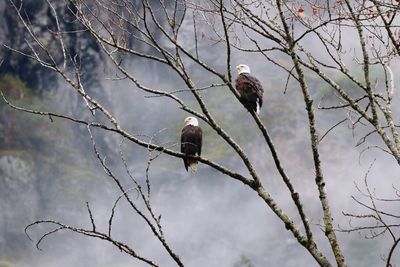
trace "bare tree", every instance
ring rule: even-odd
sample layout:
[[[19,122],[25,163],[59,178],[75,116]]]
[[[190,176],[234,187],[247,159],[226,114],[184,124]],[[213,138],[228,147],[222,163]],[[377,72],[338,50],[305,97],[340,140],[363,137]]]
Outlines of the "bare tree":
[[[346,217],[350,218],[349,227],[345,228],[341,227],[338,230],[347,233],[358,232],[367,239],[375,239],[383,236],[388,233],[392,241],[388,251],[388,255],[382,257],[385,261],[387,267],[394,266],[396,265],[392,265],[394,252],[400,241],[400,238],[396,232],[400,224],[398,224],[399,215],[393,212],[390,212],[385,209],[386,204],[400,201],[399,196],[399,190],[393,186],[394,198],[382,198],[378,196],[375,190],[369,185],[368,178],[370,171],[373,166],[374,162],[373,162],[364,177],[364,181],[363,188],[356,184],[356,187],[361,197],[351,196],[352,200],[358,205],[364,208],[367,212],[358,214],[346,212],[342,212]],[[357,221],[357,226],[353,223]],[[367,201],[366,203],[363,199]]]
[[[226,145],[233,149],[248,172],[244,175],[220,164],[211,158],[195,157],[198,161],[215,169],[228,178],[238,180],[253,191],[280,220],[285,228],[292,233],[295,240],[308,251],[320,266],[333,266],[328,256],[320,249],[303,206],[303,202],[284,166],[266,125],[254,111],[250,113],[273,158],[276,169],[288,189],[288,196],[292,199],[302,223],[297,224],[271,195],[268,187],[262,182],[267,174],[258,172],[244,150],[211,111],[203,92],[216,87],[224,87],[239,101],[239,94],[234,87],[232,68],[232,54],[234,50],[242,53],[257,54],[265,60],[265,64],[272,64],[282,69],[287,75],[286,87],[297,87],[302,93],[308,121],[308,128],[315,175],[314,179],[323,215],[322,230],[329,242],[331,251],[338,266],[346,266],[344,255],[336,235],[320,155],[319,147],[324,137],[336,127],[345,122],[349,122],[353,130],[359,126],[366,132],[360,140],[359,145],[365,144],[370,136],[377,135],[382,141],[382,146],[367,146],[366,149],[378,149],[390,154],[400,165],[400,137],[392,109],[392,103],[395,86],[391,64],[400,54],[398,36],[397,1],[298,1],[271,0],[267,1],[217,0],[192,1],[188,0],[160,1],[95,0],[89,1],[66,1],[83,31],[87,31],[97,42],[117,74],[116,80],[124,79],[130,81],[133,87],[155,97],[169,98],[178,108],[199,118],[215,132]],[[94,152],[105,171],[112,179],[121,192],[121,197],[115,203],[109,221],[109,232],[98,232],[88,203],[88,212],[92,225],[91,229],[72,227],[56,221],[37,221],[27,227],[39,224],[50,224],[56,227],[39,239],[38,244],[47,236],[61,230],[68,230],[110,242],[124,252],[152,266],[160,266],[152,260],[140,255],[127,245],[112,238],[111,232],[114,210],[119,200],[124,197],[135,213],[142,218],[178,266],[184,266],[177,253],[170,247],[162,230],[160,218],[154,213],[150,200],[150,183],[147,179],[147,193],[131,174],[122,153],[121,157],[133,183],[133,189],[124,188],[117,177],[102,158],[92,134],[93,128],[107,131],[139,146],[146,147],[152,153],[162,153],[179,159],[186,156],[173,148],[156,144],[149,140],[130,133],[118,121],[110,110],[86,90],[87,85],[82,82],[80,68],[75,57],[66,48],[65,39],[68,34],[60,25],[58,15],[51,1],[48,2],[56,22],[53,38],[58,41],[57,55],[47,46],[23,12],[23,4],[19,5],[10,0],[11,5],[28,33],[27,44],[31,51],[22,51],[12,47],[8,48],[33,60],[59,75],[81,97],[90,111],[104,116],[107,121],[103,122],[74,118],[67,115],[29,109],[8,104],[18,110],[52,118],[66,119],[86,126],[93,143]],[[186,87],[171,91],[145,85],[127,63],[131,57],[166,66]],[[335,105],[327,105],[324,100],[316,105],[308,87],[311,75],[332,88],[335,96]],[[204,45],[211,42],[224,44],[224,67],[221,71],[203,56]],[[326,132],[322,132],[316,121],[315,108],[329,112],[345,112],[346,118],[333,125]],[[200,82],[193,73],[192,65],[208,75],[208,81],[218,81],[204,85],[204,81]],[[137,192],[146,207],[146,213],[140,210],[129,195],[131,191]],[[188,23],[193,29],[192,37],[185,36],[182,29]],[[180,96],[180,92],[190,94],[192,98],[189,102]],[[350,82],[342,86],[337,80],[338,75]],[[391,251],[397,246],[398,239],[394,238],[395,244]],[[212,33],[205,36],[203,30]],[[348,39],[349,35],[357,37]]]

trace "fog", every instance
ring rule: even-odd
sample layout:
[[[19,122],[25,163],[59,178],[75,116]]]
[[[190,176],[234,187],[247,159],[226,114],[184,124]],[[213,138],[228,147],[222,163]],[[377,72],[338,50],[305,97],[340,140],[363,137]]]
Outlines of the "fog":
[[[34,245],[45,231],[53,229],[42,225],[30,228],[28,232],[33,242],[24,234],[24,227],[37,219],[54,219],[72,226],[91,228],[85,202],[89,202],[98,229],[106,232],[112,207],[121,193],[113,182],[104,172],[94,153],[91,141],[84,127],[55,118],[53,123],[43,116],[36,132],[42,137],[21,159],[4,148],[0,158],[3,190],[1,196],[0,267],[3,260],[12,267],[39,266],[45,267],[90,266],[148,266],[123,253],[105,241],[83,236],[67,231],[55,233],[42,241],[39,251]],[[196,267],[207,266],[233,267],[248,266],[318,266],[315,261],[256,193],[241,183],[222,174],[203,164],[195,174],[186,172],[181,159],[161,155],[151,163],[149,172],[152,205],[157,214],[162,214],[161,224],[167,241],[186,266]],[[285,94],[286,73],[256,55],[243,54],[235,49],[231,66],[246,62],[265,87],[264,104],[260,116],[268,128],[284,167],[299,194],[320,249],[334,262],[328,242],[320,228],[322,222],[322,210],[315,181],[307,119],[301,90],[291,81]],[[364,145],[356,146],[357,142],[369,130],[360,126],[353,133],[347,121],[331,131],[320,143],[321,160],[335,227],[349,228],[349,219],[341,213],[365,214],[370,212],[353,201],[351,195],[368,203],[368,199],[362,196],[355,186],[363,189],[364,179],[372,163],[368,178],[371,187],[379,198],[396,198],[394,187],[399,188],[399,167],[394,158],[379,150],[372,149],[362,152],[366,147],[383,144],[377,137],[371,136]],[[107,62],[96,80],[102,86],[89,88],[99,101],[111,110],[123,128],[138,136],[155,136],[154,143],[172,145],[172,149],[179,150],[179,138],[184,119],[187,115],[170,100],[162,97],[149,97],[127,80],[113,81],[114,70]],[[250,115],[232,95],[225,86],[204,91],[203,96],[211,112],[231,136],[238,141],[253,163],[266,189],[303,231],[302,224],[289,192],[276,170],[269,150]],[[114,238],[130,245],[138,254],[151,259],[162,266],[176,266],[146,224],[122,199],[116,209],[112,234]],[[383,258],[393,241],[386,235],[373,239],[364,238],[364,233],[336,233],[349,266],[384,266]],[[186,87],[165,67],[132,58],[127,67],[147,86],[170,91]],[[203,156],[247,175],[246,168],[234,152],[203,122],[199,122],[204,131]],[[82,109],[84,102],[60,79],[58,88],[43,97],[48,105],[40,105],[41,110],[54,110],[91,119],[89,111]],[[126,172],[119,154],[121,137],[102,130],[93,130],[102,156],[127,188],[135,187]],[[144,188],[148,150],[125,140],[121,146],[129,168]],[[317,122],[320,136],[336,123],[347,116],[345,112],[316,110]],[[212,50],[202,49],[205,59],[216,68],[222,69],[224,61],[224,45],[215,45]],[[310,88],[316,102],[333,103],[335,99],[331,91],[321,93],[322,82],[311,79]],[[189,67],[199,85],[210,82],[206,73],[193,65]],[[381,207],[386,211],[397,212],[397,202],[384,202]],[[131,197],[144,210],[143,204],[133,191]],[[190,92],[184,92],[180,96],[191,104]],[[351,226],[368,224],[368,220],[352,221]],[[29,134],[30,128],[17,128]],[[33,115],[23,117],[22,124]],[[48,137],[49,128],[56,132]],[[396,64],[392,71],[400,70]],[[400,100],[397,92],[394,99]],[[252,265],[245,265],[248,259]]]

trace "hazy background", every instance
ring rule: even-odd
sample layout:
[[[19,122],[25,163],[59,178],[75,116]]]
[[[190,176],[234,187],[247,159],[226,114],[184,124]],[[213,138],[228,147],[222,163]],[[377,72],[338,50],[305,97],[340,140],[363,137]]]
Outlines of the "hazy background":
[[[26,114],[12,110],[1,101],[0,108],[0,267],[45,266],[145,266],[106,243],[67,232],[58,233],[47,238],[41,245],[42,251],[37,250],[24,233],[25,226],[38,219],[55,219],[74,226],[91,227],[84,202],[89,201],[96,222],[105,232],[113,203],[120,193],[103,171],[95,156],[85,128],[69,122]],[[257,266],[316,266],[315,261],[295,240],[283,225],[256,194],[240,183],[226,177],[204,165],[200,165],[197,174],[186,173],[182,160],[161,155],[150,167],[153,208],[162,215],[162,224],[168,242],[186,266],[220,266],[224,267]],[[307,120],[302,96],[298,87],[292,83],[284,95],[286,74],[260,58],[235,51],[232,64],[247,63],[265,88],[264,105],[260,115],[270,132],[284,166],[301,196],[305,211],[311,220],[320,249],[329,252],[329,245],[318,226],[322,221],[321,208],[315,183]],[[166,98],[149,98],[127,81],[114,82],[107,79],[115,74],[99,51],[97,44],[83,33],[69,40],[69,49],[74,49],[82,55],[84,82],[91,94],[113,112],[122,127],[134,134],[152,135],[165,128],[153,141],[159,143],[178,144],[183,121],[187,115]],[[381,144],[379,140],[370,137],[365,146],[355,147],[358,140],[368,129],[359,128],[353,133],[346,122],[334,130],[323,140],[320,147],[323,169],[335,224],[347,227],[349,221],[341,212],[367,212],[351,200],[351,195],[360,196],[355,187],[355,183],[362,186],[365,174],[372,161],[376,160],[369,176],[369,181],[379,197],[395,198],[393,186],[399,187],[399,167],[391,157],[376,150],[360,153],[367,145]],[[95,120],[85,108],[82,100],[58,78],[34,63],[1,47],[0,56],[4,61],[0,69],[0,87],[11,101],[18,105],[45,111],[55,111],[90,120]],[[282,208],[296,221],[300,221],[289,194],[275,168],[268,149],[250,116],[225,87],[209,89],[203,95],[216,118],[244,149],[254,164],[266,187]],[[139,254],[151,258],[162,266],[175,266],[140,218],[122,201],[116,211],[113,233],[115,237],[131,245]],[[356,233],[347,234],[337,233],[349,266],[383,266],[382,258],[392,243],[388,236],[370,240]],[[132,58],[129,62],[129,68],[146,85],[167,90],[182,89],[182,85],[167,68]],[[204,130],[203,155],[235,170],[247,174],[243,164],[216,134],[200,122]],[[0,42],[24,50],[24,33],[7,1],[2,1],[0,7]],[[118,154],[120,138],[102,131],[95,131],[96,140],[108,163],[128,187],[132,187]],[[134,176],[143,184],[148,155],[147,150],[125,141],[122,147]],[[28,1],[25,9],[44,36],[53,21],[45,2]],[[324,97],[326,105],[335,103],[331,89],[309,76],[310,89],[316,104]],[[317,121],[321,134],[347,115],[343,112],[331,112],[317,111]],[[200,51],[205,60],[217,68],[223,68],[223,45],[210,47],[204,46]],[[195,80],[207,84],[209,80],[206,74],[190,66],[195,75]],[[45,227],[32,227],[29,233],[35,242],[45,230]],[[397,202],[385,203],[384,210],[397,211]],[[68,22],[68,9],[61,4],[57,9]],[[180,93],[183,99],[190,101],[190,93]],[[399,67],[395,64],[393,71],[398,73]]]

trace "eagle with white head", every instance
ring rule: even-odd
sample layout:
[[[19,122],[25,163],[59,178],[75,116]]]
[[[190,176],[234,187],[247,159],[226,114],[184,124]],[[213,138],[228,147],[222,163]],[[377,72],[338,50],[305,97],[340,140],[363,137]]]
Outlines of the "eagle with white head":
[[[264,91],[261,84],[259,80],[253,76],[250,75],[250,67],[244,64],[240,64],[236,66],[236,68],[238,73],[238,77],[236,78],[235,85],[236,89],[240,95],[240,100],[246,108],[250,111],[255,111],[258,115],[263,103],[263,95]]]
[[[194,117],[187,117],[184,121],[185,126],[183,128],[181,134],[181,152],[187,155],[194,156],[198,155],[199,156],[201,155],[202,143],[202,129],[198,125],[198,120]],[[185,168],[188,172],[188,166],[194,174],[197,170],[198,164],[198,160],[187,158],[183,158]]]

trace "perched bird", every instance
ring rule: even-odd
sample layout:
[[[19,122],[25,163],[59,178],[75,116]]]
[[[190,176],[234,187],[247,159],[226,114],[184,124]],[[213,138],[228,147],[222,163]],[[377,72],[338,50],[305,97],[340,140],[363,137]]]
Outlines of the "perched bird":
[[[263,103],[263,93],[264,91],[260,82],[258,79],[250,75],[250,69],[248,65],[241,64],[236,67],[239,75],[236,79],[235,84],[236,88],[240,95],[240,99],[243,104],[249,111],[252,110],[259,114],[261,107]]]
[[[182,130],[181,137],[181,152],[187,155],[196,155],[200,156],[202,147],[202,129],[198,125],[198,120],[193,117],[187,117],[184,121],[185,125]],[[184,158],[184,165],[187,171],[189,166],[193,173],[197,171],[198,161],[194,159]]]

